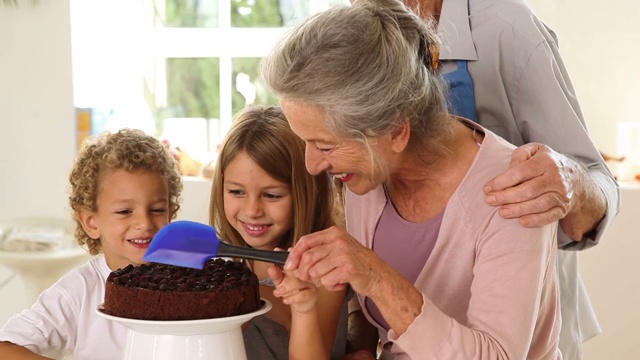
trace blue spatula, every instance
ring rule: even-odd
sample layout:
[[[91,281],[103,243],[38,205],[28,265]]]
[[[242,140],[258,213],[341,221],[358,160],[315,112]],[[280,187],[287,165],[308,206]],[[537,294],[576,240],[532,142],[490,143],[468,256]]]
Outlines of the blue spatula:
[[[214,228],[201,223],[189,221],[174,221],[161,229],[154,237],[143,258],[146,261],[199,269],[203,269],[206,262],[212,257],[236,257],[257,260],[280,264],[284,264],[288,256],[287,252],[261,250],[236,246],[221,241],[218,237]]]

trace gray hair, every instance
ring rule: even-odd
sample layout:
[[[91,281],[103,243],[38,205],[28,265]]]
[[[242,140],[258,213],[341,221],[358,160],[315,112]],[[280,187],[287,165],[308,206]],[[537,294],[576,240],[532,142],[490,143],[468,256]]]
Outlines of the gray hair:
[[[436,56],[433,51],[440,45],[431,21],[422,19],[399,0],[359,0],[351,6],[336,6],[309,18],[291,30],[288,34],[261,63],[262,75],[267,85],[280,97],[317,106],[325,110],[328,129],[341,137],[354,138],[379,137],[396,129],[399,124],[408,119],[411,126],[411,136],[410,145],[418,149],[441,147],[439,139],[451,133],[448,127],[449,119],[440,79],[435,73]]]

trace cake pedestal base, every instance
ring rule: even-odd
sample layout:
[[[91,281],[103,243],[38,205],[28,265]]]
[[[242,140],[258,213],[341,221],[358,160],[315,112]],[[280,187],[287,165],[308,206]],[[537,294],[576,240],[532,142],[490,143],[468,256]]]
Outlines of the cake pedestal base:
[[[242,315],[224,318],[176,321],[156,321],[140,320],[115,317],[104,313],[100,306],[96,311],[101,316],[121,324],[128,329],[127,341],[124,353],[124,360],[187,360],[224,359],[247,360],[242,333],[241,325],[254,317],[268,312],[271,308],[271,304],[263,299],[263,306],[257,311]]]

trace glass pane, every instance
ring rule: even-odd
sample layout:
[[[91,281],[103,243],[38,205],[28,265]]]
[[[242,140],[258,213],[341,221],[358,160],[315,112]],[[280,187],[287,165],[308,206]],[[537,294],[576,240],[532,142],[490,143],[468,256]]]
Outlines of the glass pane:
[[[153,81],[145,81],[145,93],[147,102],[154,116],[158,133],[164,139],[168,140],[172,147],[179,147],[201,162],[207,162],[211,157],[211,152],[215,150],[216,142],[210,139],[209,133],[216,133],[220,114],[220,70],[220,62],[218,58],[170,58],[158,65]]]
[[[288,26],[296,22],[305,17],[309,14],[309,0],[231,0],[231,25],[234,27],[279,27]]]
[[[154,0],[154,12],[156,25],[168,27],[206,28],[213,28],[218,27],[218,0],[212,0],[202,1],[198,0]]]
[[[219,117],[219,110],[220,106],[219,99],[219,58],[174,58],[166,60],[167,106],[163,109],[165,117],[169,116],[178,117],[193,117],[214,118]]]
[[[234,87],[232,97],[233,114],[235,114],[239,111],[246,105],[254,103],[263,104],[278,105],[278,100],[266,87],[259,77],[259,66],[260,58],[232,58],[233,76],[233,81]]]

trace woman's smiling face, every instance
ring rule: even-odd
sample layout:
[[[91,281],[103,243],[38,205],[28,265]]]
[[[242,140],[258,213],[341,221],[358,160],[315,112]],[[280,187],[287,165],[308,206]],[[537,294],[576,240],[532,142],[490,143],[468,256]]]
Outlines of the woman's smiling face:
[[[281,104],[292,129],[305,143],[305,164],[308,172],[315,175],[325,171],[341,181],[353,192],[357,194],[364,194],[372,190],[382,182],[384,177],[379,167],[374,165],[373,156],[373,151],[379,151],[380,143],[366,145],[364,141],[340,138],[325,127],[325,114],[321,109],[315,106],[283,99]]]

